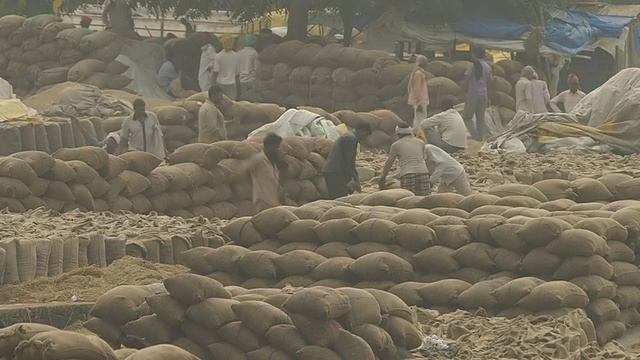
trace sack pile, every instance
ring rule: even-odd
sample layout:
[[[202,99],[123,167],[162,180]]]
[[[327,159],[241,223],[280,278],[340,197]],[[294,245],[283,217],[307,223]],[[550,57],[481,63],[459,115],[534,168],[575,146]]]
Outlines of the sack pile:
[[[413,110],[407,104],[408,84],[414,65],[398,62],[383,51],[346,48],[338,44],[331,44],[324,47],[316,44],[305,44],[299,41],[289,41],[268,47],[260,53],[261,66],[258,70],[258,80],[253,91],[242,95],[247,101],[272,103],[288,107],[297,107],[305,105],[321,108],[327,111],[352,110],[358,112],[365,112],[381,109],[392,110],[403,118],[413,117]],[[431,103],[428,110],[432,114],[438,111],[440,101],[444,98],[449,98],[456,104],[464,102],[466,95],[461,88],[469,61],[455,61],[433,60],[429,65],[426,76]],[[515,114],[514,88],[523,67],[519,62],[504,60],[492,65],[497,91],[491,103],[498,106],[502,121],[506,123],[512,119]]]
[[[38,359],[61,359],[72,358],[81,360],[98,359],[118,359],[117,355],[106,342],[94,335],[86,335],[75,332],[61,330],[47,325],[34,323],[19,323],[1,329],[0,354],[3,358]]]
[[[328,358],[333,359],[371,359],[376,356],[390,359],[420,346],[422,335],[413,324],[411,309],[396,296],[382,291],[347,288],[334,289],[326,287],[284,290],[266,288],[249,290],[237,287],[223,287],[221,283],[208,277],[192,274],[185,274],[164,280],[164,290],[154,294],[146,288],[123,286],[113,289],[101,297],[91,311],[92,318],[83,325],[114,347],[125,346],[138,349],[165,344],[172,344],[189,352],[201,359],[263,358],[304,359]]]
[[[72,24],[64,23],[53,15],[44,14],[26,18],[15,15],[8,15],[0,18],[0,76],[10,82],[18,96],[22,97],[44,87],[62,83],[68,80],[110,89],[123,89],[133,80],[121,74],[127,70],[127,66],[115,61],[120,52],[121,45],[115,33],[107,31],[96,31],[76,27]]]
[[[225,240],[216,234],[217,229],[205,220],[204,227],[200,224],[188,224],[182,219],[163,218],[163,224],[166,228],[161,230],[156,223],[157,217],[145,217],[127,214],[91,217],[93,230],[87,231],[77,224],[87,218],[85,214],[75,213],[54,216],[52,212],[47,212],[40,209],[26,214],[17,215],[11,214],[12,220],[30,227],[27,232],[17,231],[13,234],[7,233],[0,242],[0,284],[17,284],[43,277],[54,277],[88,266],[105,267],[127,255],[139,257],[155,263],[174,264],[182,264],[181,253],[194,247],[217,247],[224,244]],[[35,229],[46,221],[48,226]]]
[[[233,242],[218,249],[190,250],[206,252],[202,257],[212,268],[198,268],[185,261],[194,271],[217,279],[226,285],[283,287],[289,284],[295,286],[351,286],[389,291],[400,297],[409,305],[431,307],[443,312],[465,309],[473,310],[481,307],[495,315],[508,316],[535,313],[562,313],[571,308],[584,308],[595,323],[602,343],[619,336],[621,325],[638,324],[637,307],[640,303],[640,271],[634,263],[636,255],[632,249],[635,241],[640,211],[630,208],[620,210],[611,216],[601,217],[595,212],[588,218],[584,214],[548,216],[547,210],[481,204],[502,200],[496,196],[479,194],[457,199],[457,205],[467,210],[434,206],[439,196],[425,197],[422,205],[433,210],[417,207],[407,210],[380,205],[355,207],[339,202],[316,202],[291,210],[284,208],[267,210],[253,217],[239,218],[222,229]],[[246,273],[243,268],[217,268],[219,256],[231,253],[241,260],[249,257],[262,266],[259,274]],[[524,291],[507,290],[508,299],[498,297],[497,289],[521,278],[528,278]],[[557,307],[537,300],[529,301],[534,297],[559,298]],[[386,198],[399,197],[400,191],[384,191]],[[426,283],[438,284],[438,288],[420,291]],[[538,285],[544,285],[536,295],[524,300]],[[332,274],[330,279],[317,274]],[[448,297],[436,297],[448,292]],[[363,203],[374,202],[371,197]]]

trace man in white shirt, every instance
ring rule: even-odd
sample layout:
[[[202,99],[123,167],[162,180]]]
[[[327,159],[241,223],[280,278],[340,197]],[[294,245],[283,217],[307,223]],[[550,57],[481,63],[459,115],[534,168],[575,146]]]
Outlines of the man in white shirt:
[[[213,85],[208,91],[209,98],[207,100],[201,107],[199,111],[198,122],[198,127],[199,131],[198,138],[198,142],[203,143],[213,143],[219,141],[227,140],[227,134],[224,117],[216,105],[220,103],[223,99],[223,91],[221,87],[217,85]]]
[[[536,71],[531,66],[527,66],[522,70],[521,77],[516,85],[516,111],[522,111],[530,113],[534,113],[532,80]]]
[[[568,113],[587,95],[580,90],[580,82],[578,77],[574,74],[570,74],[568,78],[569,89],[561,93],[551,100],[551,105],[554,111],[559,112]]]
[[[245,39],[245,45],[243,49],[238,52],[238,55],[240,63],[240,72],[239,76],[240,84],[240,93],[243,94],[252,89],[254,84],[257,79],[257,70],[260,64],[258,58],[259,55],[254,46],[257,41],[257,37],[254,35],[248,35]]]
[[[166,154],[165,149],[163,135],[159,121],[157,117],[154,113],[146,111],[146,103],[141,99],[136,99],[133,104],[134,112],[123,123],[120,136],[119,153],[122,154],[131,151],[142,151],[150,153],[163,160]]]
[[[212,77],[212,72],[214,67],[215,59],[217,52],[213,44],[213,35],[210,35],[212,38],[212,42],[206,45],[201,48],[202,53],[201,54],[199,69],[198,81],[201,91],[206,92],[211,88],[213,80]]]
[[[380,190],[384,189],[386,185],[386,177],[390,170],[396,159],[399,158],[399,174],[402,188],[411,191],[417,196],[425,196],[430,195],[429,173],[425,162],[424,143],[423,141],[413,136],[413,131],[407,124],[403,124],[396,127],[396,132],[399,139],[391,145],[389,155],[381,176],[379,184]]]
[[[550,94],[546,83],[543,79],[538,79],[538,75],[536,71],[533,81],[531,79],[532,85],[532,91],[533,99],[534,113],[538,114],[543,113],[548,113],[550,110]]]
[[[423,129],[428,142],[442,149],[448,153],[454,153],[465,150],[467,146],[466,126],[462,117],[453,107],[453,102],[449,99],[444,98],[440,104],[442,112],[435,115],[422,121],[421,125]]]
[[[224,50],[216,55],[213,70],[213,78],[216,79],[216,83],[223,89],[225,95],[230,99],[235,101],[237,98],[237,78],[239,74],[240,63],[238,54],[233,50],[234,44],[234,40],[232,36],[227,33],[220,38]]]
[[[13,98],[13,90],[12,86],[9,82],[4,79],[0,77],[0,100],[9,100]]]

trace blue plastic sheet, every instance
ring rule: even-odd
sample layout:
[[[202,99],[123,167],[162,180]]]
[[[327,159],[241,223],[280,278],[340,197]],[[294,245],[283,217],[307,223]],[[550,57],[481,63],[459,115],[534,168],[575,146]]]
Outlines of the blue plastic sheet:
[[[635,46],[636,52],[639,52],[640,50],[640,28],[635,28],[634,32],[635,34]]]
[[[574,55],[587,48],[594,38],[598,37],[615,38],[619,38],[626,24],[619,21],[614,22],[605,20],[606,17],[599,17],[585,11],[579,10],[571,10],[569,11],[559,11],[552,14],[552,18],[545,28],[545,34],[543,42],[552,49],[567,53]]]
[[[451,26],[457,32],[461,34],[473,37],[494,39],[513,40],[521,39],[524,34],[532,30],[534,27],[530,25],[518,23],[507,19],[488,18],[480,19],[465,19],[454,22]]]

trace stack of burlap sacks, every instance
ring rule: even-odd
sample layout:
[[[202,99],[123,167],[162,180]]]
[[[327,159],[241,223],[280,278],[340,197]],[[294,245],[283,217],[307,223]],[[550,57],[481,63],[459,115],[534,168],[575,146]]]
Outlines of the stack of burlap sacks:
[[[12,85],[17,96],[25,96],[41,88],[64,82],[68,80],[97,86],[101,88],[122,89],[133,80],[121,74],[127,70],[126,66],[114,60],[119,55],[121,46],[115,33],[107,31],[96,31],[76,27],[72,24],[64,23],[53,15],[45,14],[26,18],[15,15],[8,15],[0,18],[0,76],[7,79]]]
[[[317,202],[298,208],[281,208],[266,211],[251,218],[240,218],[222,229],[234,243],[215,249],[193,249],[185,253],[185,262],[193,271],[216,279],[227,285],[251,287],[318,286],[374,288],[394,293],[410,305],[424,306],[447,312],[460,308],[471,310],[482,307],[491,314],[510,317],[522,314],[565,314],[569,308],[584,308],[596,325],[599,343],[605,343],[624,334],[625,327],[640,323],[640,271],[634,263],[636,257],[632,247],[638,232],[639,210],[627,208],[616,211],[579,211],[560,214],[541,209],[495,205],[503,200],[513,201],[513,196],[473,195],[466,198],[453,194],[428,196],[410,206],[414,197],[400,189],[370,195],[361,202],[368,205],[356,207],[337,202]],[[236,267],[220,266],[222,256],[239,259]],[[246,258],[252,264],[260,264],[260,272],[249,271],[241,265]],[[408,205],[412,209],[391,208],[393,202]]]
[[[413,64],[400,63],[383,51],[346,48],[338,44],[333,44],[323,47],[316,44],[305,44],[299,41],[289,41],[266,48],[260,55],[261,66],[258,71],[258,79],[254,91],[244,95],[248,101],[275,103],[286,107],[307,105],[321,108],[327,111],[352,110],[359,112],[366,112],[378,109],[390,109],[403,118],[413,118],[413,110],[407,104],[407,89]],[[456,105],[464,101],[466,95],[463,91],[463,82],[469,61],[453,61],[435,60],[430,63],[426,75],[431,104],[428,109],[431,115],[439,110],[439,103],[444,98],[450,98]],[[504,60],[495,64],[491,63],[495,79],[496,93],[490,102],[498,107],[502,121],[506,123],[512,119],[515,114],[514,88],[523,66],[515,61]]]
[[[167,293],[155,294],[146,287],[122,286],[109,291],[99,299],[90,314],[94,317],[83,325],[117,349],[122,345],[133,348],[141,348],[162,344],[172,344],[190,352],[203,360],[254,359],[372,359],[376,356],[386,359],[405,358],[407,351],[420,346],[422,335],[412,322],[412,310],[399,298],[383,291],[346,288],[333,289],[326,287],[281,290],[268,288],[249,290],[237,287],[224,287],[217,280],[194,274],[184,274],[163,281]]]
[[[139,257],[155,263],[178,264],[182,262],[181,253],[193,247],[217,247],[224,244],[224,240],[220,236],[198,233],[200,229],[178,235],[160,231],[148,229],[145,234],[128,238],[124,237],[108,237],[101,233],[82,234],[66,237],[55,237],[44,239],[14,238],[6,238],[0,241],[0,284],[17,284],[43,277],[55,277],[88,266],[105,267],[127,255]]]
[[[183,146],[168,158],[169,166],[161,166],[162,160],[148,153],[140,152],[131,152],[118,156],[109,155],[101,148],[95,147],[63,148],[51,155],[40,151],[27,151],[0,158],[2,186],[0,186],[0,206],[12,212],[23,212],[43,207],[62,212],[74,210],[117,213],[124,210],[146,215],[151,212],[186,218],[198,217],[227,219],[253,214],[252,193],[252,182],[241,171],[248,160],[262,150],[262,144],[258,142],[223,141],[215,144],[191,144]],[[332,141],[319,138],[290,137],[285,139],[284,150],[288,169],[283,180],[287,204],[300,205],[328,196],[322,169],[332,146]]]
[[[118,359],[139,360],[150,360],[157,359],[162,356],[177,360],[198,360],[194,355],[173,345],[163,345],[150,347],[140,351],[128,349],[113,350],[105,341],[94,335],[87,335],[70,331],[63,331],[49,325],[34,323],[17,323],[0,330],[0,357],[10,359],[16,358],[33,360],[48,359],[76,359],[80,360],[103,359],[114,360]]]

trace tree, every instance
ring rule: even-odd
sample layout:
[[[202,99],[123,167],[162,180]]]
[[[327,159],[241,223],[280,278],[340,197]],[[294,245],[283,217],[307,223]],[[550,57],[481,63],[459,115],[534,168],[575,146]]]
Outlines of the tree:
[[[21,15],[28,17],[40,14],[48,14],[52,13],[53,0],[2,0],[0,3],[0,17],[6,15],[12,14]]]

